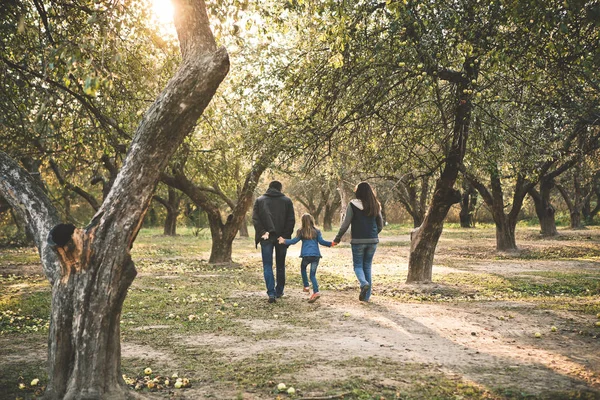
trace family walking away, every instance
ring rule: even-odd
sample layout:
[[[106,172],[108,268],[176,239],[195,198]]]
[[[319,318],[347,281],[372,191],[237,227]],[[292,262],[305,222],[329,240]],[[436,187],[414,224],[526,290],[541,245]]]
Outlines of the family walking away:
[[[366,182],[360,182],[355,189],[355,198],[348,205],[345,217],[341,225],[338,233],[333,241],[333,245],[339,243],[342,237],[351,224],[351,245],[354,271],[360,284],[360,291],[359,300],[366,302],[370,300],[372,285],[372,261],[379,241],[378,236],[383,227],[383,220],[381,212],[381,207],[370,185]]]
[[[304,288],[304,292],[309,292],[310,288],[307,275],[307,267],[310,263],[310,279],[313,289],[313,293],[310,297],[308,302],[313,303],[321,296],[319,290],[316,274],[317,269],[321,255],[319,248],[319,244],[329,247],[333,247],[333,243],[323,239],[321,232],[315,226],[315,222],[313,216],[309,214],[304,214],[301,219],[301,228],[297,231],[296,236],[292,239],[286,239],[280,236],[278,239],[279,244],[292,245],[298,243],[301,239],[302,243],[300,256],[301,258],[301,274]]]
[[[275,303],[277,298],[283,297],[285,284],[285,263],[287,248],[286,244],[279,244],[277,238],[282,237],[289,240],[293,232],[295,223],[295,215],[292,201],[282,193],[282,184],[278,181],[272,181],[265,194],[259,197],[254,204],[252,218],[255,231],[255,243],[257,247],[260,242],[263,267],[264,278],[270,303]],[[273,273],[273,254],[275,250],[276,278]]]
[[[282,183],[272,180],[266,193],[258,198],[254,205],[252,218],[255,231],[255,242],[257,247],[260,242],[264,276],[269,303],[273,303],[284,294],[285,280],[285,262],[288,246],[302,241],[301,256],[301,274],[305,293],[311,293],[307,269],[310,264],[310,282],[314,291],[308,302],[313,303],[321,296],[316,276],[317,269],[321,256],[319,244],[329,247],[337,245],[350,226],[353,268],[360,285],[359,301],[369,302],[372,286],[372,262],[379,241],[378,236],[383,227],[381,207],[370,185],[366,182],[359,183],[355,189],[355,198],[348,204],[345,217],[335,238],[332,242],[324,240],[321,233],[315,226],[315,222],[311,214],[303,214],[300,227],[295,237],[291,239],[295,223],[294,209],[292,201],[282,193]],[[275,263],[276,275],[273,274],[273,252],[275,252]]]

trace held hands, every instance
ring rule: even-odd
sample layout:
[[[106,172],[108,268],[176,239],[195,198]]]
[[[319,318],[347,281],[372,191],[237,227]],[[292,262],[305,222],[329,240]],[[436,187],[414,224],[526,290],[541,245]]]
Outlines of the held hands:
[[[334,247],[338,245],[338,243],[332,241],[331,246],[332,247]]]
[[[269,238],[269,232],[265,232],[261,237],[261,239],[266,240],[270,239]]]
[[[281,235],[278,239],[278,243],[281,244],[285,244],[285,240]]]

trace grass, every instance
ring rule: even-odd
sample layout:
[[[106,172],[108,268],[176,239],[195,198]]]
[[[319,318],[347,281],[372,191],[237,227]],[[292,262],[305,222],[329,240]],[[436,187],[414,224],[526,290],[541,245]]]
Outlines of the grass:
[[[233,356],[227,340],[235,339],[236,345],[288,341],[297,333],[334,332],[344,323],[343,309],[323,302],[311,305],[293,298],[270,305],[266,302],[259,256],[252,239],[236,239],[233,265],[211,265],[207,263],[211,245],[204,235],[193,236],[190,230],[180,230],[180,237],[163,237],[160,229],[145,229],[140,232],[132,252],[138,273],[125,301],[121,318],[122,341],[141,350],[123,356],[123,374],[134,379],[143,375],[143,369],[151,365],[155,373],[168,376],[175,372],[192,380],[192,389],[206,388],[202,396],[220,398],[244,398],[244,394],[251,393],[258,398],[278,397],[276,386],[281,381],[300,390],[296,396],[342,396],[347,399],[543,399],[547,394],[525,390],[523,385],[494,385],[475,382],[433,364],[394,360],[376,355],[329,360],[317,353],[282,353],[280,348],[261,348],[246,356]],[[523,269],[516,273],[488,272],[459,267],[465,264],[464,258],[454,255],[453,251],[469,253],[471,246],[485,247],[494,236],[492,228],[463,229],[450,226],[444,233],[444,245],[439,262],[448,270],[434,268],[433,284],[421,286],[404,285],[406,259],[398,259],[397,247],[405,253],[411,226],[387,226],[376,258],[376,277],[375,296],[399,303],[441,303],[481,305],[508,302],[527,304],[534,309],[565,312],[574,317],[592,319],[600,310],[600,269],[570,267],[568,271]],[[17,385],[38,377],[43,385],[47,380],[44,365],[48,317],[50,313],[50,286],[40,273],[22,275],[11,273],[0,276],[0,389],[7,398],[34,398],[36,388],[19,389]],[[347,243],[338,248],[325,251],[319,270],[319,283],[323,291],[345,295],[357,291]],[[522,263],[534,259],[544,263],[559,260],[584,260],[591,263],[597,262],[600,233],[593,231],[590,239],[573,240],[568,247],[557,246],[555,242],[536,242],[537,249],[522,253],[517,260]],[[32,249],[0,250],[0,267],[36,263],[37,252]],[[301,292],[297,260],[290,256],[287,290]],[[594,398],[598,393],[592,389],[553,394],[561,398]],[[590,341],[600,330],[573,321],[573,328]],[[344,372],[325,381],[311,372],[316,367]],[[490,250],[477,257],[476,263],[504,263]],[[37,349],[36,358],[25,357],[17,363],[18,356],[32,348]],[[523,238],[531,234],[532,230],[525,227],[520,232]]]

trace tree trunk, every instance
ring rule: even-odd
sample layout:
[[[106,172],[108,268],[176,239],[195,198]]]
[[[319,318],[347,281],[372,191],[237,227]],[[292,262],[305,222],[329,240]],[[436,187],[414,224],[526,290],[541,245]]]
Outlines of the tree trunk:
[[[162,92],[145,114],[136,132],[123,165],[106,199],[87,227],[79,230],[72,225],[59,224],[58,214],[49,199],[29,175],[4,153],[0,151],[0,193],[20,214],[30,228],[39,251],[44,271],[52,286],[52,308],[49,333],[48,366],[49,381],[45,394],[45,399],[123,399],[140,397],[126,386],[121,373],[120,336],[120,320],[123,303],[128,289],[136,274],[130,251],[149,205],[160,173],[179,145],[192,130],[229,69],[228,55],[224,49],[218,49],[213,37],[203,1],[176,4],[175,22],[183,54],[181,66]]]
[[[176,236],[177,219],[178,215],[178,211],[174,212],[172,210],[168,209],[167,208],[167,213],[164,226],[163,233],[166,236]]]
[[[463,228],[470,228],[474,227],[474,223],[473,216],[475,209],[477,201],[477,192],[466,178],[463,182],[463,189],[461,201],[461,210],[459,215],[460,221],[460,226]]]
[[[209,260],[209,263],[214,264],[228,264],[232,262],[232,247],[233,241],[228,239],[222,235],[212,235],[212,243],[211,252]]]
[[[173,177],[163,172],[160,179],[168,185],[178,189],[187,195],[197,207],[206,213],[211,231],[212,245],[211,255],[209,261],[211,263],[231,263],[232,244],[252,202],[258,181],[263,172],[280,153],[272,149],[263,153],[248,172],[245,179],[242,189],[238,191],[237,203],[230,200],[226,201],[233,211],[228,217],[225,224],[223,224],[219,206],[207,196],[207,189],[196,185],[186,176],[182,170],[175,170]]]
[[[57,252],[61,261],[61,278],[55,281],[52,291],[52,307],[49,349],[49,374],[51,379],[46,390],[46,399],[122,399],[130,397],[120,371],[121,362],[120,339],[120,323],[122,308],[128,289],[137,273],[127,251],[122,251],[126,244],[118,246],[119,238],[110,234],[102,241],[95,241],[96,227],[86,230],[77,229],[72,225],[59,224],[50,232],[49,243]]]
[[[337,207],[333,207],[329,204],[328,203],[325,207],[323,219],[323,229],[328,232],[333,230],[333,226],[332,225],[335,214]]]
[[[239,236],[242,237],[249,237],[248,225],[247,222],[245,214],[240,225],[239,232]]]
[[[496,219],[495,217],[496,233],[496,250],[501,251],[513,251],[517,250],[516,241],[515,235],[516,223],[512,223],[508,217],[502,212],[502,216]]]
[[[425,218],[429,188],[429,176],[424,176],[420,178],[420,193],[417,193],[417,179],[412,173],[404,176],[397,183],[395,192],[398,199],[405,209],[413,219],[413,227],[416,228],[420,226]]]
[[[407,283],[416,282],[431,282],[432,274],[433,261],[436,247],[443,230],[443,222],[452,204],[460,202],[460,193],[452,188],[453,183],[450,179],[444,181],[440,178],[437,182],[435,187],[433,199],[429,209],[421,226],[415,229],[411,234],[411,246],[409,260],[409,269],[407,279]]]
[[[447,154],[444,168],[440,177],[436,182],[433,198],[422,224],[411,234],[411,245],[408,269],[407,283],[422,281],[431,282],[434,255],[436,247],[443,229],[443,222],[452,204],[460,202],[460,192],[453,188],[459,172],[465,154],[471,116],[471,101],[466,89],[471,81],[477,77],[477,71],[474,66],[473,59],[466,59],[464,66],[466,73],[466,79],[459,79],[456,86],[456,102],[455,117],[452,136],[452,142]]]
[[[581,170],[581,164],[576,164],[574,173],[572,174],[573,188],[573,194],[572,199],[569,192],[562,184],[556,184],[556,187],[563,198],[569,210],[570,216],[570,225],[571,229],[582,229],[583,227],[582,215],[584,208],[584,204],[586,200],[586,195],[583,194],[584,190],[580,182],[579,177]]]
[[[168,187],[168,198],[166,203],[162,203],[165,207],[167,212],[163,233],[167,236],[176,236],[177,219],[180,212],[180,204],[181,196],[177,193],[175,189]]]
[[[550,237],[558,235],[555,222],[555,209],[550,202],[550,194],[554,184],[553,180],[540,180],[540,191],[538,192],[535,188],[531,188],[528,192],[532,198],[534,202],[536,214],[540,222],[541,231],[541,235],[544,236]]]

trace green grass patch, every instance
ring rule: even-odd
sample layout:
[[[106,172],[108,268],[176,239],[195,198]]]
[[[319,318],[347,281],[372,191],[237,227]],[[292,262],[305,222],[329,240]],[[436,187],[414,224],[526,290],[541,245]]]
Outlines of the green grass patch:
[[[509,259],[542,260],[578,260],[591,260],[600,258],[600,247],[597,245],[590,245],[588,246],[567,246],[545,247],[542,249],[523,249],[513,254],[505,254],[497,255],[496,259],[500,260]]]
[[[0,253],[0,265],[19,265],[40,264],[40,257],[38,252],[36,248],[32,247],[22,247],[18,248],[1,249]]]

